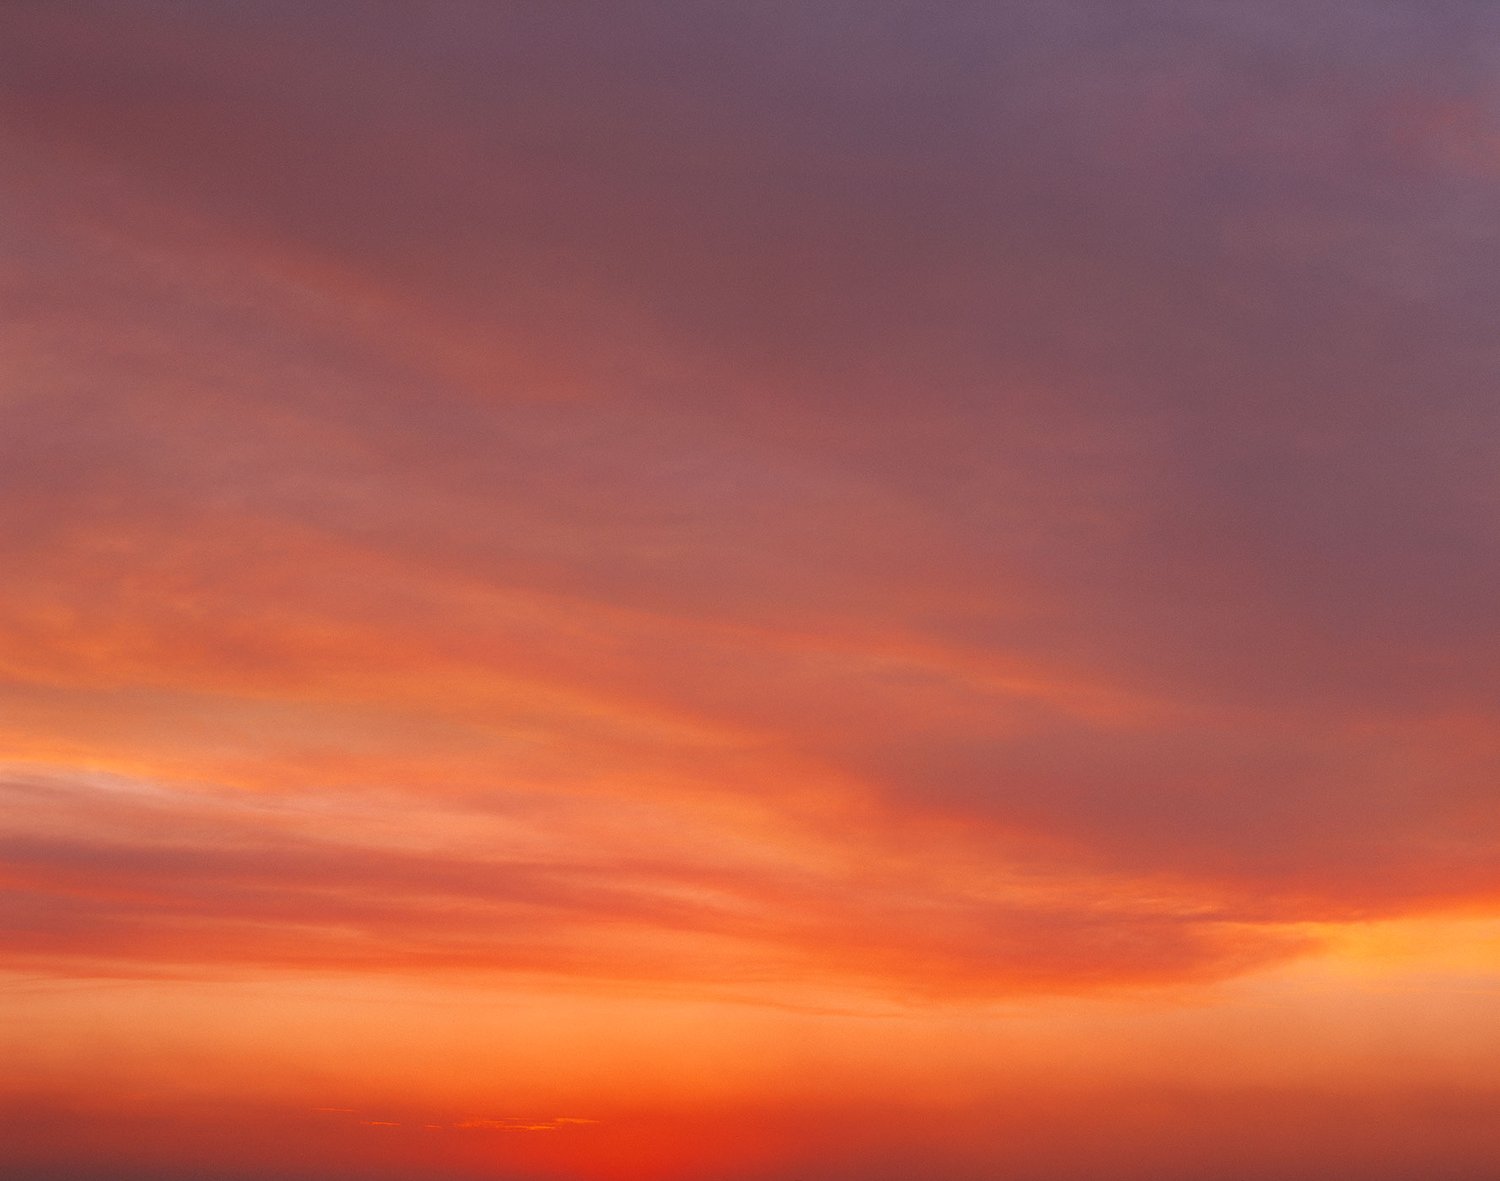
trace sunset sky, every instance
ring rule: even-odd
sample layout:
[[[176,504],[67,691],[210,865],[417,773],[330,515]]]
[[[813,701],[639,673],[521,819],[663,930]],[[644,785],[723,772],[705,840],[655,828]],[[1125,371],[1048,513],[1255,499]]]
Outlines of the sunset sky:
[[[1500,4],[1481,0],[0,0],[0,1175],[7,1181],[1479,1181],[1500,1175]]]

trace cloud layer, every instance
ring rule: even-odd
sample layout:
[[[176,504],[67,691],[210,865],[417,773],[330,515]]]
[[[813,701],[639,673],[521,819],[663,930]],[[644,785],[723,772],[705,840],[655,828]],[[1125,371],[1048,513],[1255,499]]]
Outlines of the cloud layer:
[[[1497,361],[1500,15],[1479,0],[1177,3],[622,5],[21,3],[0,15],[0,304],[7,324],[0,378],[0,956],[11,972],[65,982],[284,974],[376,980],[544,979],[587,991],[948,1004],[1204,989],[1325,951],[1343,926],[1490,913],[1500,892]]]

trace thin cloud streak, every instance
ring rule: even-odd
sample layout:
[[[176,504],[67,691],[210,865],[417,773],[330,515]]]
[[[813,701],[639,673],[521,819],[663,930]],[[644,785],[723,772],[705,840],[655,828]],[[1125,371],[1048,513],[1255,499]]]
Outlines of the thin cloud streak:
[[[503,856],[504,824],[477,839],[485,815],[450,816],[483,851],[465,856],[379,831],[359,839],[359,813],[342,814],[338,799],[257,806],[156,789],[13,781],[6,786],[8,830],[0,844],[10,898],[2,946],[11,968],[67,975],[204,971],[236,964],[258,969],[396,973],[523,973],[648,982],[790,983],[809,978],[919,995],[1091,990],[1224,976],[1307,949],[1306,937],[1277,923],[1251,924],[1198,902],[1168,913],[1146,884],[1100,879],[1089,897],[1079,879],[1060,883],[1025,875],[967,890],[890,861],[831,870],[807,859],[738,864],[691,858],[697,832],[639,847],[629,827],[616,834],[628,846],[611,854],[597,834],[589,858],[570,857],[566,817],[547,846],[533,833],[509,834],[528,854]],[[664,812],[640,817],[651,829],[681,818]],[[356,830],[343,840],[332,835],[345,824]]]

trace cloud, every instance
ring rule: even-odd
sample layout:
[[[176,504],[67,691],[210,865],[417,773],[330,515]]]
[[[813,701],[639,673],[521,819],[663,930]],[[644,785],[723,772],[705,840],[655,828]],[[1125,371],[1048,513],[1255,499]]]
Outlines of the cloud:
[[[1020,889],[959,890],[938,880],[820,867],[814,859],[774,867],[753,856],[729,863],[691,856],[692,829],[682,846],[569,849],[566,817],[540,848],[533,835],[528,856],[505,855],[499,847],[460,853],[423,841],[371,839],[351,801],[245,802],[149,788],[108,790],[81,783],[13,779],[7,784],[5,961],[13,969],[88,976],[174,971],[195,974],[227,967],[396,974],[521,973],[666,984],[694,981],[717,986],[830,980],[867,988],[940,994],[1091,989],[1225,975],[1293,953],[1306,945],[1301,936],[1239,923],[1198,907],[1175,913],[1109,896],[1129,883],[1100,881],[1093,896]],[[485,815],[451,818],[473,826],[471,842],[482,849]],[[668,813],[642,817],[657,826],[674,818]],[[629,826],[616,839],[640,839]]]
[[[1500,7],[1482,0],[1179,1],[558,5],[13,0],[0,10],[0,891],[0,970],[16,1017],[0,1029],[0,1142],[22,1181],[301,1177],[311,1181],[787,1181],[1164,1179],[1493,1178],[1499,1153],[1485,1034],[1496,950],[1500,519],[1495,343]]]
[[[580,1117],[559,1117],[550,1119],[505,1118],[501,1119],[485,1118],[466,1119],[451,1126],[458,1129],[465,1130],[521,1131],[524,1132],[550,1132],[569,1127],[597,1124],[601,1121]]]
[[[19,897],[8,946],[26,961],[516,968],[665,979],[836,972],[920,988],[1027,990],[1220,977],[1296,951],[1281,926],[1465,905],[1494,897],[1495,519],[1492,375],[1492,86],[1480,49],[1495,20],[1485,5],[1331,4],[1208,12],[1135,4],[949,7],[918,20],[900,4],[757,13],[650,4],[614,18],[454,4],[419,10],[10,7],[0,102],[17,169],[6,194],[17,263],[5,295],[21,329],[0,460],[4,737],[16,761],[198,785],[169,805],[111,804],[111,824],[6,831]],[[445,831],[533,809],[526,856],[382,845],[348,815],[363,790],[389,815]],[[333,802],[314,820],[277,814],[245,789]],[[26,807],[85,817],[96,804],[77,786]]]

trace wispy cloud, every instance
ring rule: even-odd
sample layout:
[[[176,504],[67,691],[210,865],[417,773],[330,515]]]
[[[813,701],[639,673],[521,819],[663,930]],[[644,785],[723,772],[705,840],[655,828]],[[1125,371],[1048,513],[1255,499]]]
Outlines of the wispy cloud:
[[[576,826],[533,816],[518,839],[511,822],[481,810],[449,812],[445,830],[466,832],[464,854],[445,847],[442,824],[426,839],[371,828],[357,801],[335,798],[234,798],[153,787],[14,778],[4,787],[9,821],[1,843],[10,893],[4,953],[12,967],[68,974],[200,969],[229,964],[278,969],[396,973],[547,973],[610,980],[733,982],[839,979],[867,988],[948,992],[1068,991],[1230,974],[1304,949],[1305,936],[1280,929],[1281,916],[1252,919],[1183,892],[1174,903],[1130,878],[1058,878],[1037,870],[963,884],[894,857],[871,838],[870,864],[834,869],[822,864],[827,845],[788,845],[778,863],[753,846],[734,862],[693,852],[703,818],[679,811],[646,811],[584,852],[568,847]],[[655,852],[635,845],[645,830],[656,834]]]

